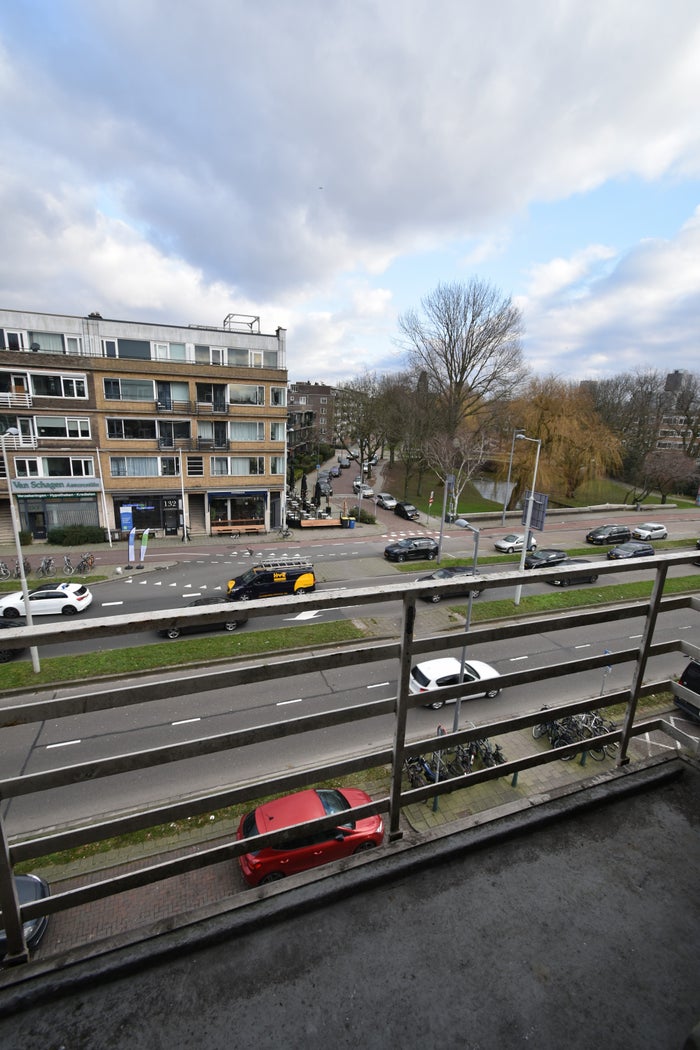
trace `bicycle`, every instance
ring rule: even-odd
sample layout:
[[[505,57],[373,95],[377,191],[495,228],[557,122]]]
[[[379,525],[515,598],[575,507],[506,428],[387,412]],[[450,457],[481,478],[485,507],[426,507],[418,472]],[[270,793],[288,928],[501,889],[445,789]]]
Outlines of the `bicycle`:
[[[46,578],[55,576],[56,572],[54,558],[46,555],[42,560],[37,570],[37,577],[46,577]]]
[[[282,526],[277,530],[279,538],[285,539],[289,539],[292,534],[290,529],[286,526]]]
[[[23,559],[23,564],[21,568],[18,558],[15,560],[15,564],[11,574],[14,579],[21,579],[24,573],[25,578],[31,575],[32,571],[32,568],[30,563],[26,556]]]
[[[87,575],[89,571],[93,568],[95,560],[93,554],[83,554],[77,564],[73,565],[69,556],[64,554],[64,566],[63,570],[66,575]]]
[[[11,570],[4,561],[0,561],[0,579],[8,579],[11,575]]]

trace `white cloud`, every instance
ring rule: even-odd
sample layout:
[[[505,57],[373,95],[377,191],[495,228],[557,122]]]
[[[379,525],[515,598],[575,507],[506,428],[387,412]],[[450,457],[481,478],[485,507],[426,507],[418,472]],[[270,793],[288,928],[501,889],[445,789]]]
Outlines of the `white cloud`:
[[[157,0],[75,0],[67,6],[46,2],[0,17],[0,101],[5,117],[0,137],[6,173],[0,177],[0,302],[7,306],[215,322],[232,310],[262,315],[264,328],[289,327],[290,368],[303,367],[338,376],[396,361],[390,342],[406,291],[388,279],[402,258],[432,259],[421,294],[438,284],[507,261],[513,227],[533,203],[565,200],[618,178],[700,180],[700,13],[694,0],[667,0],[663,13],[630,0],[610,0],[603,6],[541,0],[489,8],[469,0],[367,0],[363,2],[204,0],[194,6]],[[627,346],[649,345],[655,324],[673,325],[679,354],[696,304],[697,277],[688,230],[666,243],[647,244],[642,215],[636,242],[584,244],[520,266],[530,285],[512,288],[525,302],[530,342],[545,362],[556,355],[568,368],[577,365],[576,355],[546,349],[570,345],[592,358],[615,361]],[[649,333],[636,333],[633,318],[644,314]],[[609,349],[593,354],[588,342],[592,337]],[[670,265],[677,266],[675,292],[668,286]]]

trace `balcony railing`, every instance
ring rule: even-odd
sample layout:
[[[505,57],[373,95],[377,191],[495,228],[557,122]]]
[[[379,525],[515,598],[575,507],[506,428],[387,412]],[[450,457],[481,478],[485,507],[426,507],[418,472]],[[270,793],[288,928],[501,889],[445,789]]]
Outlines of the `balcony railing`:
[[[70,793],[101,778],[126,776],[132,784],[135,772],[220,754],[228,754],[233,770],[237,750],[317,733],[306,746],[292,748],[292,753],[306,755],[309,762],[296,768],[260,765],[257,781],[217,787],[185,799],[178,793],[159,803],[144,798],[132,813],[101,817],[65,830],[27,831],[13,839],[7,832],[8,815],[0,820],[0,889],[10,964],[28,959],[22,924],[30,919],[71,908],[236,857],[251,850],[250,840],[202,847],[184,857],[151,863],[140,869],[56,893],[46,899],[18,907],[11,878],[16,865],[57,852],[331,780],[385,765],[392,769],[389,794],[348,812],[348,819],[387,813],[390,840],[401,838],[399,823],[402,807],[497,778],[517,778],[518,772],[560,760],[567,748],[542,751],[533,743],[532,753],[517,760],[414,789],[402,786],[404,754],[426,753],[485,737],[494,738],[542,722],[540,709],[445,734],[412,737],[407,729],[408,713],[425,703],[425,695],[409,692],[409,671],[418,657],[501,639],[513,650],[513,640],[545,632],[571,631],[643,617],[642,638],[628,649],[505,673],[492,683],[504,689],[606,669],[607,665],[628,665],[630,686],[604,695],[584,696],[548,709],[548,720],[613,705],[627,705],[621,724],[609,733],[568,746],[582,752],[606,742],[619,744],[619,766],[627,765],[630,739],[659,729],[692,748],[690,739],[661,718],[636,721],[638,697],[671,687],[669,680],[653,681],[646,673],[649,656],[697,651],[684,637],[670,637],[662,616],[681,609],[700,613],[700,598],[663,594],[668,568],[693,564],[694,550],[654,556],[633,564],[600,562],[599,574],[647,570],[654,581],[650,599],[512,622],[501,622],[444,636],[415,637],[416,605],[421,596],[439,589],[446,600],[458,596],[461,583],[402,582],[403,617],[395,641],[350,646],[319,653],[292,653],[177,677],[163,676],[122,687],[111,685],[88,695],[78,687],[73,696],[42,700],[31,693],[0,709],[0,727],[25,725],[120,708],[127,712],[140,703],[196,696],[217,689],[246,691],[251,684],[280,681],[292,676],[347,672],[349,683],[355,683],[358,667],[394,660],[397,695],[261,724],[254,719],[250,725],[150,749],[92,758],[46,771],[5,774],[0,783],[0,797],[7,800],[46,791],[56,803],[63,789]],[[100,618],[78,624],[70,633],[76,640],[150,631],[177,624],[215,624],[222,613],[203,608]],[[295,612],[370,605],[373,614],[398,597],[395,584],[299,597],[292,606]],[[335,727],[370,723],[391,725],[373,746],[344,755],[319,755],[317,740]],[[40,627],[10,628],[2,633],[5,646],[65,644],[68,629],[62,623]],[[490,590],[525,586],[557,575],[558,568],[533,572],[509,571],[484,578]],[[484,689],[477,681],[444,688],[440,699],[467,699]],[[279,601],[246,602],[249,618],[279,615]],[[283,842],[291,829],[256,836],[256,848]],[[314,830],[335,826],[338,817],[324,817],[313,823]],[[662,642],[653,641],[655,626],[661,627]]]

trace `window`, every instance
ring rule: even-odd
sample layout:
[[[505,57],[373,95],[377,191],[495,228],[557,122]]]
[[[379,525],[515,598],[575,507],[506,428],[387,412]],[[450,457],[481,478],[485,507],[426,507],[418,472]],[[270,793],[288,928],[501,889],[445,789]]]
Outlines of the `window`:
[[[15,460],[16,471],[17,477],[94,477],[94,461],[90,458],[66,457],[43,457],[39,459],[19,459]]]
[[[5,331],[5,342],[7,349],[18,351],[25,348],[25,338],[23,332],[13,331]]]
[[[34,396],[47,396],[71,398],[86,398],[85,379],[58,375],[34,374],[31,378],[32,389]]]
[[[320,404],[326,404],[327,402],[327,397],[320,397]]]
[[[284,441],[286,436],[286,424],[282,421],[276,422],[272,421],[270,425],[270,436],[272,441]]]
[[[153,359],[158,360],[186,361],[186,344],[180,343],[153,342]]]
[[[307,403],[307,397],[304,395],[299,395],[297,398],[297,403],[300,405],[306,405]]]
[[[230,462],[230,473],[234,476],[252,476],[265,474],[265,468],[264,457],[231,457]]]
[[[65,336],[66,349],[66,353],[71,354],[78,355],[82,354],[82,339],[77,336]]]
[[[152,456],[134,456],[118,457],[110,457],[110,468],[112,477],[158,477],[161,463],[160,457]],[[173,457],[162,457],[166,462]]]
[[[237,384],[229,384],[229,399],[231,404],[256,405],[265,405],[265,388],[262,386],[235,383]]]
[[[229,462],[228,457],[211,457],[211,472],[212,476],[227,476],[229,473]]]
[[[206,345],[195,345],[194,350],[196,363],[209,364],[214,364],[218,365],[222,364],[222,356],[226,353],[222,348],[205,346]]]
[[[106,339],[102,339],[102,348],[103,356],[114,358],[117,358],[117,347],[116,340]]]
[[[62,354],[64,351],[64,343],[62,334],[28,331],[30,349],[34,349]]]
[[[104,396],[106,400],[155,401],[153,381],[146,380],[128,379],[104,378]]]
[[[272,456],[270,461],[271,465],[270,469],[270,473],[274,475],[284,475],[284,457],[280,456]]]
[[[39,477],[39,461],[36,459],[15,459],[15,469],[17,477]]]
[[[286,387],[271,387],[270,392],[270,404],[273,406],[286,406]]]
[[[120,418],[107,418],[106,423],[107,437],[111,439],[152,440],[156,439],[156,421],[151,419]]]
[[[120,338],[117,342],[119,358],[129,359],[151,360],[151,349],[150,342],[145,340],[136,340]]]
[[[265,441],[265,428],[263,422],[232,421],[230,424],[230,436],[231,440],[243,442],[252,441]]]
[[[45,438],[90,438],[90,424],[88,419],[43,416],[36,416],[35,421],[37,436]]]
[[[263,352],[259,351],[249,350],[249,359],[248,363],[250,367],[261,368],[264,366]]]

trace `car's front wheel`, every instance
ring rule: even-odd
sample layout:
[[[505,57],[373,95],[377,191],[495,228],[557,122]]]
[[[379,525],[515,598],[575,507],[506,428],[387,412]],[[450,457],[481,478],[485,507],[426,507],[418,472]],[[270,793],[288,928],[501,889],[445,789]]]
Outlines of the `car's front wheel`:
[[[181,633],[181,629],[178,627],[174,627],[167,629],[166,634],[167,638],[171,639],[175,639],[179,637]]]
[[[445,701],[441,700],[439,701],[435,701],[425,706],[433,710],[440,710],[444,705]]]
[[[70,605],[66,605],[61,610],[62,614],[68,616],[76,614],[78,610],[74,607]]]
[[[281,872],[271,872],[266,875],[260,880],[260,885],[272,883],[280,880],[284,878],[284,874]]]
[[[8,619],[13,619],[19,617],[19,610],[15,608],[9,607],[4,610],[3,616]]]
[[[428,553],[428,560],[434,560],[436,556],[436,551],[432,551]]]
[[[433,604],[438,604],[441,600],[441,595],[437,594],[434,594],[430,599]]]
[[[354,850],[354,854],[363,853],[376,848],[375,843],[368,841],[362,843]]]
[[[230,621],[225,623],[225,630],[228,632],[232,632],[237,630],[239,626],[239,621]]]
[[[404,555],[400,555],[397,557],[397,561],[401,563],[405,562],[405,557]]]
[[[511,545],[511,547],[508,547],[507,552],[508,554],[512,554],[514,553],[514,549]]]
[[[501,691],[500,688],[499,689],[491,690],[486,692],[486,694],[485,694],[487,698],[495,698],[499,695]]]

